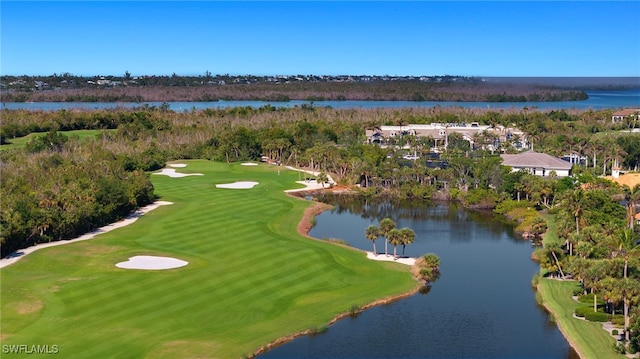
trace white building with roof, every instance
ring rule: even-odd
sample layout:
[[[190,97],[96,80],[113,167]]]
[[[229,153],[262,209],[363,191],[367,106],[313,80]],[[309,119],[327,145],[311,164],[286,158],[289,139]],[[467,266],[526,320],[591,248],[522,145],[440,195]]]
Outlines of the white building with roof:
[[[503,161],[502,165],[512,168],[512,171],[515,172],[523,170],[532,174],[544,177],[548,177],[554,172],[557,177],[565,177],[571,175],[572,164],[568,162],[544,153],[539,153],[532,150],[516,154],[502,154],[501,157]]]

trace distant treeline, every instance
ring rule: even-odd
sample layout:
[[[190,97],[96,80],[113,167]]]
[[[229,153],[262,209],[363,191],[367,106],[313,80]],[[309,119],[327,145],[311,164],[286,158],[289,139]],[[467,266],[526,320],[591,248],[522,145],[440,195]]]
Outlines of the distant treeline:
[[[63,86],[53,86],[49,83],[41,83],[36,87],[27,82],[17,87],[5,88],[0,92],[3,102],[167,102],[174,101],[197,102],[207,102],[221,100],[235,100],[288,101],[293,100],[316,101],[366,100],[393,101],[519,102],[579,101],[587,99],[588,95],[584,91],[580,90],[530,84],[494,83],[473,81],[463,82],[426,82],[417,80],[407,81],[319,82],[300,81],[243,83],[210,82],[203,80],[189,83],[141,85],[141,80],[117,81],[104,80],[103,85],[94,84],[90,85],[72,86],[67,83]]]
[[[404,160],[401,151],[366,144],[365,129],[386,124],[478,122],[482,124],[516,126],[524,130],[535,139],[536,149],[557,155],[573,153],[590,158],[585,170],[598,175],[608,170],[616,158],[624,168],[637,168],[640,160],[640,136],[610,131],[634,124],[611,124],[611,111],[503,110],[497,111],[464,108],[336,109],[306,105],[292,108],[260,107],[243,107],[175,112],[164,106],[143,106],[133,109],[35,111],[1,110],[0,135],[4,143],[33,132],[41,132],[21,148],[0,150],[0,235],[2,256],[32,244],[72,237],[124,216],[131,210],[152,201],[155,196],[147,172],[163,167],[167,160],[198,158],[230,162],[259,159],[263,155],[282,163],[329,173],[341,184],[365,183],[367,195],[386,194],[400,198],[458,198],[470,206],[491,208],[504,198],[525,198],[546,204],[553,203],[555,184],[536,176],[511,174],[502,167],[498,156],[480,148],[473,148],[460,136],[450,135],[447,151],[441,158],[449,165],[432,167],[424,161]],[[408,145],[424,160],[434,144],[433,139],[408,137],[395,144]],[[114,129],[84,140],[68,136],[61,130]],[[510,144],[505,143],[503,150],[514,151]]]

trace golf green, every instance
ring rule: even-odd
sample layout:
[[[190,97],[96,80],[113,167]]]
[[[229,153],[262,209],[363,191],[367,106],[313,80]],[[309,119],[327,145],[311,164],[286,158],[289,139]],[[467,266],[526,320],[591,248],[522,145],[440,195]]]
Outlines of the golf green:
[[[176,178],[152,174],[152,181],[161,200],[174,202],[146,214],[133,224],[101,235],[92,240],[42,249],[1,270],[1,333],[3,357],[37,356],[23,351],[19,354],[7,354],[11,345],[54,346],[63,358],[144,358],[235,358],[251,354],[266,344],[286,335],[325,325],[337,315],[380,299],[413,290],[417,284],[409,273],[409,268],[400,264],[367,260],[363,252],[300,236],[295,229],[310,202],[284,195],[284,189],[297,188],[298,173],[270,165],[248,166],[201,161],[182,161],[188,166],[174,169],[179,173],[200,173],[204,175]],[[137,255],[172,257],[190,263],[182,268],[149,271],[117,268],[115,264]],[[252,189],[223,189],[214,185],[238,181],[259,182]]]

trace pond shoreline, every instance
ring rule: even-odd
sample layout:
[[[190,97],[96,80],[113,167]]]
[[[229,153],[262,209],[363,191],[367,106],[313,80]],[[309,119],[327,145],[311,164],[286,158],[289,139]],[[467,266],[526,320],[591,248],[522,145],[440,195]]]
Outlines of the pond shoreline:
[[[551,314],[555,318],[554,322],[570,346],[581,359],[585,359],[586,358],[581,347],[577,344],[574,338],[570,335],[568,333],[561,320],[557,320],[560,318],[560,313],[556,313],[551,307],[548,303],[548,300],[542,300],[541,303],[547,312]],[[546,296],[542,293],[546,293],[543,287],[538,283],[536,286],[536,290],[541,293],[542,297]]]
[[[411,296],[419,292],[422,285],[420,281],[416,280],[416,285],[411,291],[399,294],[376,300],[361,307],[354,311],[349,311],[338,314],[326,324],[327,327],[349,316],[357,315],[361,312],[376,306],[388,304]],[[313,226],[312,219],[323,212],[334,208],[334,206],[320,202],[316,202],[306,209],[298,225],[297,230],[299,234],[307,238],[315,240],[320,240],[310,236],[309,233]],[[279,346],[290,342],[299,337],[318,333],[308,329],[300,332],[293,333],[270,342],[253,352],[250,357],[255,357]],[[360,252],[361,250],[351,247],[345,246]],[[291,194],[288,195],[299,198],[301,197]]]

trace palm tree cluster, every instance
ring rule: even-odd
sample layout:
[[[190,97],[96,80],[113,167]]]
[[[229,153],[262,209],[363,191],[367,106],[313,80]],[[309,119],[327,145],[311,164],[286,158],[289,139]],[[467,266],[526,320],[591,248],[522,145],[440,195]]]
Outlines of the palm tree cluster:
[[[388,243],[392,244],[394,247],[394,260],[398,258],[397,253],[397,246],[402,245],[403,247],[402,256],[404,256],[406,245],[414,242],[415,236],[415,232],[411,229],[406,227],[400,229],[396,228],[395,222],[390,218],[385,218],[380,221],[379,226],[370,225],[366,228],[365,233],[366,238],[372,241],[373,245],[373,252],[377,257],[376,242],[377,238],[381,237],[385,237],[385,255],[388,256]]]
[[[597,298],[604,298],[612,318],[621,308],[624,321],[624,335],[628,350],[634,352],[640,349],[640,324],[638,320],[640,313],[638,306],[640,302],[640,251],[638,245],[640,236],[629,223],[625,207],[635,208],[635,202],[626,207],[617,202],[621,191],[615,185],[599,182],[585,184],[559,195],[556,206],[552,209],[557,212],[558,234],[559,240],[546,246],[538,252],[542,267],[552,273],[557,273],[564,278],[570,274],[581,282],[584,292],[593,294],[593,312],[598,311]]]

